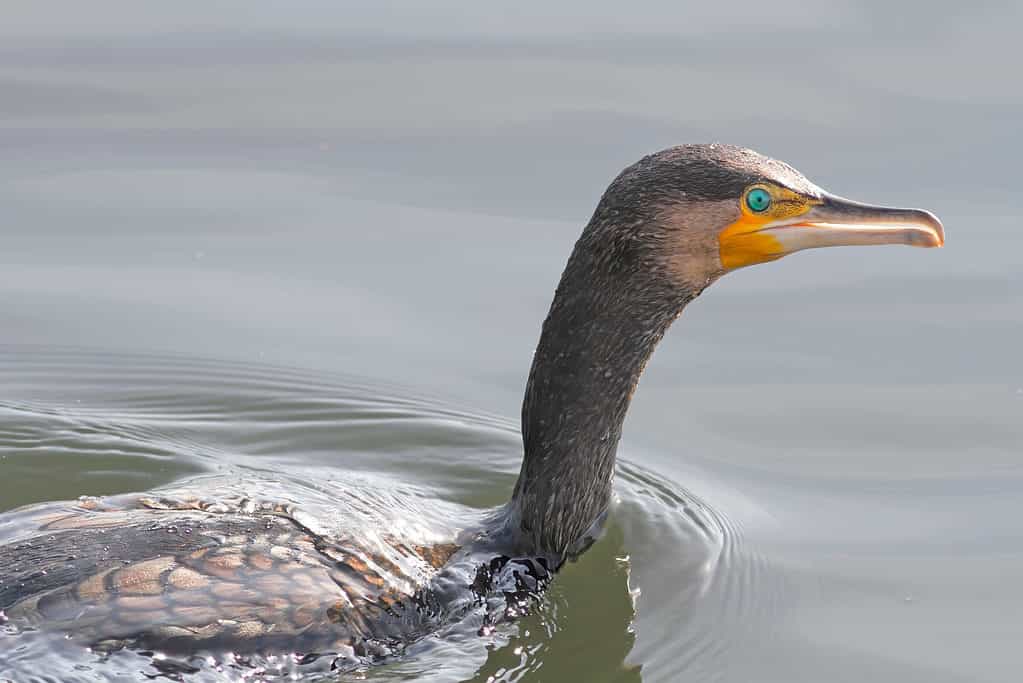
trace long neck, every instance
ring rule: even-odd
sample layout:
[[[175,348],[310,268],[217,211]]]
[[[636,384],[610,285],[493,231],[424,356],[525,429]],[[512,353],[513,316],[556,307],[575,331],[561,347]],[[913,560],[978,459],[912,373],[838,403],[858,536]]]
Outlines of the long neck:
[[[591,224],[578,242],[559,285],[534,356],[522,408],[524,460],[511,503],[511,518],[534,551],[570,556],[586,548],[607,511],[611,499],[615,457],[626,412],[640,376],[658,341],[694,294],[661,284],[649,271],[649,261],[627,249],[609,248]]]

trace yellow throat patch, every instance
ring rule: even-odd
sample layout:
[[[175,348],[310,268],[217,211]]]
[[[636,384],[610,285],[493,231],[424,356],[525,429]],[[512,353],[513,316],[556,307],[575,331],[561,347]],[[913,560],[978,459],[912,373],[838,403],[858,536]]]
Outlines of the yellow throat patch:
[[[778,259],[786,253],[780,242],[773,236],[761,231],[775,223],[802,215],[821,202],[816,199],[804,196],[783,187],[766,183],[759,183],[746,189],[740,201],[741,217],[721,231],[718,237],[720,262],[726,271]],[[750,193],[758,190],[766,192],[770,197],[770,204],[765,210],[755,211],[750,208],[748,200]]]

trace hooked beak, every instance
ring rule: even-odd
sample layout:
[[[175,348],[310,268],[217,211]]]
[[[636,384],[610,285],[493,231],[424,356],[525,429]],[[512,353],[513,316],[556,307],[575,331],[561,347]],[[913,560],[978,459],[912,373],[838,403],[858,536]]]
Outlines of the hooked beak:
[[[797,216],[748,226],[744,230],[741,221],[726,229],[720,237],[720,252],[722,264],[727,270],[777,259],[788,254],[808,248],[859,245],[900,244],[922,247],[941,247],[944,243],[943,226],[937,217],[926,210],[893,208],[868,205],[825,193],[809,210]]]

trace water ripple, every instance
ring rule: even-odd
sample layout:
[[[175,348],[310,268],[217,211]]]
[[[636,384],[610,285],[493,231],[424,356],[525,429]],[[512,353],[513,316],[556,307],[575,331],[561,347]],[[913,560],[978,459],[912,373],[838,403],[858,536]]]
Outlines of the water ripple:
[[[37,351],[0,347],[0,463],[18,462],[42,483],[29,500],[68,498],[83,493],[115,493],[156,488],[156,495],[183,498],[198,494],[210,500],[265,499],[294,505],[303,524],[326,535],[365,534],[381,529],[423,539],[444,537],[459,520],[474,518],[509,495],[521,454],[517,423],[506,418],[456,409],[398,388],[300,370],[183,357],[137,354],[110,355],[70,349]],[[481,638],[471,620],[412,646],[405,658],[366,673],[377,681],[422,676],[439,679],[518,680],[556,665],[552,654],[592,646],[579,638],[598,638],[603,647],[590,655],[621,671],[622,680],[639,679],[640,667],[622,666],[622,660],[643,662],[645,670],[692,674],[720,670],[732,629],[773,618],[785,589],[743,541],[742,529],[726,515],[668,479],[624,458],[618,468],[617,506],[605,538],[578,561],[565,568],[536,612]],[[0,658],[0,675],[29,672],[40,657],[64,681],[113,679],[122,674],[205,680],[240,680],[244,672],[312,680],[326,674],[323,661],[201,660],[178,662],[129,652],[100,657],[27,631],[11,638]],[[8,518],[0,527],[0,542],[25,532]],[[56,479],[45,463],[59,461],[66,471]]]

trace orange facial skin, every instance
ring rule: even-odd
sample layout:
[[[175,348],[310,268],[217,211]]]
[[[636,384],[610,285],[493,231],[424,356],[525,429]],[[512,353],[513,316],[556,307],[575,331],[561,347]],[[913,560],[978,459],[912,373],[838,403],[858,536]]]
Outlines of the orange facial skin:
[[[791,219],[806,213],[822,201],[799,194],[783,187],[764,183],[748,187],[740,201],[741,217],[721,231],[718,238],[721,264],[727,271],[777,259],[788,253],[780,241],[774,236],[761,230],[782,220]],[[770,206],[762,212],[753,212],[746,203],[746,195],[754,189],[761,189],[769,193],[772,199]]]

